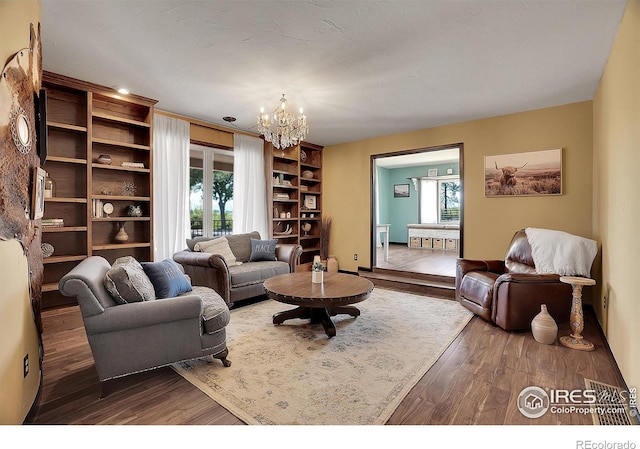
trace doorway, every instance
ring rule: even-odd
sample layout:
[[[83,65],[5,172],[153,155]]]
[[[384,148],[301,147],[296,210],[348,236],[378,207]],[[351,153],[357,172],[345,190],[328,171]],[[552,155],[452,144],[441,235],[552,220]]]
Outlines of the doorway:
[[[450,145],[375,155],[371,157],[372,200],[371,211],[371,252],[372,270],[381,269],[449,277],[455,277],[456,258],[462,257],[463,243],[463,144]]]

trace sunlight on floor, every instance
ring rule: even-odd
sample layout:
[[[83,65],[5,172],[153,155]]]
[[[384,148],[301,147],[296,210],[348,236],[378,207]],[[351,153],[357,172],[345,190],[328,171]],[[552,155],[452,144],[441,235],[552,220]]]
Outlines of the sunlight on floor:
[[[377,248],[376,256],[377,260],[376,267],[378,268],[393,269],[421,273],[455,277],[456,260],[459,252],[455,251],[434,249],[410,248],[406,245],[393,243],[389,245],[389,257],[388,261],[384,261],[384,252],[382,247]]]

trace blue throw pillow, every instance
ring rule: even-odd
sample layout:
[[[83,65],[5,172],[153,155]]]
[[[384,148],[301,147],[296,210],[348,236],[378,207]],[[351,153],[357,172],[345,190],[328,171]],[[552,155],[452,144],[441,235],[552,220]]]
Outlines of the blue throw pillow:
[[[142,266],[147,276],[150,280],[154,287],[157,299],[174,297],[184,293],[192,291],[192,287],[189,281],[176,262],[170,259],[166,259],[160,262],[143,262]]]
[[[277,259],[275,253],[276,248],[277,240],[265,240],[251,239],[251,254],[249,262],[266,261],[276,261]]]

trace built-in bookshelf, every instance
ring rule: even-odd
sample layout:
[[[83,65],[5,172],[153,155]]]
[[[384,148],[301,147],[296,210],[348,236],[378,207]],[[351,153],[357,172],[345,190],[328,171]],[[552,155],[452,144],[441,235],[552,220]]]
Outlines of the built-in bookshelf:
[[[284,149],[276,149],[269,143],[265,143],[265,154],[267,163],[268,203],[271,207],[270,236],[283,243],[298,243],[304,249],[299,261],[300,269],[308,269],[315,255],[320,255],[320,230],[322,211],[322,147],[304,142],[299,145]]]
[[[91,255],[101,255],[111,262],[124,255],[132,255],[141,261],[153,259],[152,225],[152,128],[155,100],[133,95],[120,95],[112,89],[45,71],[43,78],[43,87],[46,91],[47,103],[47,156],[43,168],[47,173],[49,189],[45,189],[45,208],[42,223],[42,241],[53,246],[53,255],[44,258],[43,309],[71,303],[72,299],[59,295],[58,280],[82,260]],[[116,240],[115,236],[124,225],[127,241]]]

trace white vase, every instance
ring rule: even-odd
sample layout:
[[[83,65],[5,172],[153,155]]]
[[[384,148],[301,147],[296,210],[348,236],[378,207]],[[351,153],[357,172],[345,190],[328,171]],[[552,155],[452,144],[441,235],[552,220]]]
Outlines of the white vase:
[[[323,271],[312,271],[312,283],[320,284],[323,283]]]
[[[557,325],[552,316],[548,313],[546,305],[541,305],[541,312],[533,318],[531,325],[532,333],[536,341],[545,344],[552,344],[556,341],[558,329]]]

